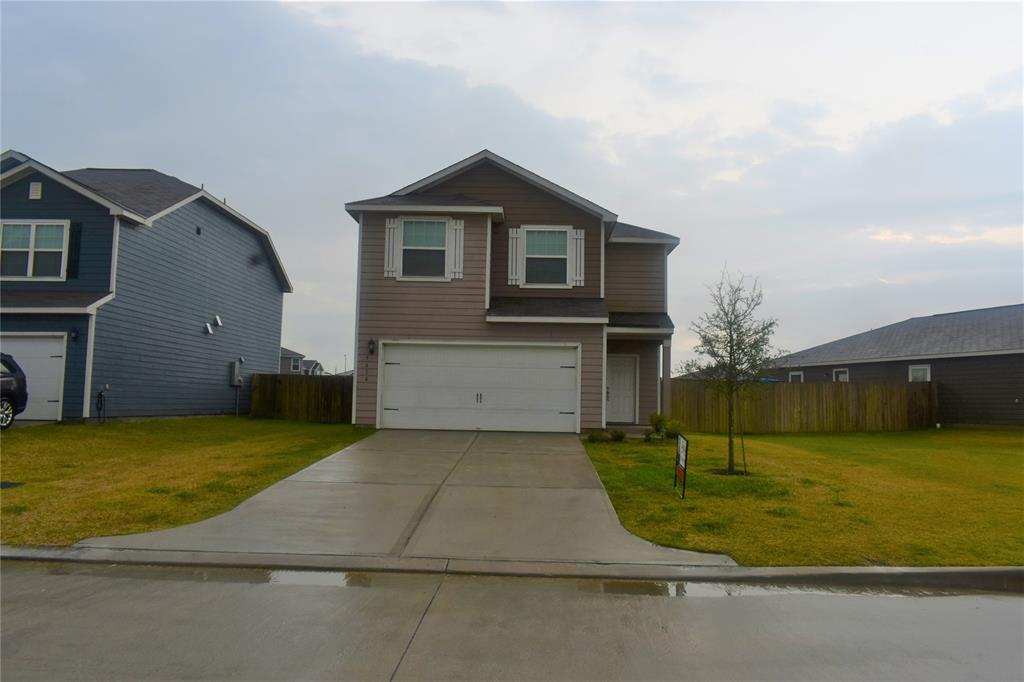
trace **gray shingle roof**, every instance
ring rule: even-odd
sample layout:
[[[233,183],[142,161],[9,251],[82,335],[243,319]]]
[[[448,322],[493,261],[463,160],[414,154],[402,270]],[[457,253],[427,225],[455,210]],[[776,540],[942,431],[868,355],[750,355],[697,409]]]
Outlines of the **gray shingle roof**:
[[[108,295],[109,291],[81,291],[53,290],[49,291],[4,289],[0,295],[0,307],[7,308],[83,308]]]
[[[155,170],[147,169],[112,169],[86,168],[62,172],[64,175],[94,191],[109,200],[142,216],[147,218],[199,192],[200,188]]]
[[[281,347],[281,353],[280,353],[282,357],[297,357],[304,358],[305,356],[297,351],[291,350],[285,347]]]
[[[1005,306],[948,313],[914,318],[810,348],[781,358],[777,364],[781,367],[791,367],[834,364],[849,361],[876,361],[950,355],[971,355],[1014,350],[1024,352],[1024,304]]]
[[[584,317],[605,318],[609,315],[604,301],[600,299],[562,298],[531,298],[503,297],[501,298],[492,298],[490,307],[487,312],[487,316],[504,317]]]
[[[673,250],[680,242],[679,238],[670,234],[621,222],[616,222],[609,237],[609,242],[648,242],[656,244],[669,244],[669,251]]]
[[[628,327],[662,329],[674,329],[674,325],[671,319],[667,313],[633,313],[613,312],[609,314],[609,327]]]

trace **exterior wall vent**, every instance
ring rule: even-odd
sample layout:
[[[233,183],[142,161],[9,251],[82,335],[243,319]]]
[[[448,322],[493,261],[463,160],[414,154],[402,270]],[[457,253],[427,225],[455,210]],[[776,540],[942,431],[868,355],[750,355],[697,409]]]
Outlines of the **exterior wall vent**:
[[[34,200],[38,200],[42,198],[42,182],[31,182],[29,185],[29,199]]]

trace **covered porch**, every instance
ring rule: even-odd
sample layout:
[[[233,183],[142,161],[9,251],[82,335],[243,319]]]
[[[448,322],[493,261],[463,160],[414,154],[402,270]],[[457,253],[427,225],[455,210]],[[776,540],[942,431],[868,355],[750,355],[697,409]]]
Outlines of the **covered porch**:
[[[605,381],[605,424],[609,429],[617,426],[646,425],[652,413],[669,413],[671,398],[671,337],[674,330],[670,317],[663,313],[610,313],[607,327]]]

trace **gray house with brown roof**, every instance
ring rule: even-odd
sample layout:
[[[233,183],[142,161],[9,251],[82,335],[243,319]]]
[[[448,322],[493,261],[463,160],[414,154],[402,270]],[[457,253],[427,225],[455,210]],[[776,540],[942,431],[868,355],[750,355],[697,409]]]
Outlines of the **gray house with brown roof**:
[[[385,196],[347,203],[345,209],[359,224],[354,422],[382,427],[576,432],[613,425],[645,423],[650,413],[669,411],[672,322],[667,313],[667,259],[680,240],[673,235],[620,222],[615,213],[486,149]]]
[[[937,384],[940,422],[955,424],[1024,425],[1024,304],[1018,304],[918,317],[823,344],[781,358],[771,376],[785,381],[809,383],[834,382],[932,382]]]

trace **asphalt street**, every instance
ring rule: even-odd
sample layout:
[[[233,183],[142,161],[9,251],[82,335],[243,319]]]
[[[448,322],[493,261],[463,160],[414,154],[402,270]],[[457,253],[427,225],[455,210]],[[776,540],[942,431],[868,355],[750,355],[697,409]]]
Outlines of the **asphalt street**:
[[[929,591],[842,591],[724,584],[482,577],[427,574],[315,572],[143,567],[14,562],[2,565],[2,676],[4,680],[327,679],[757,679],[1017,680],[1023,678],[1024,599],[1015,595]]]

